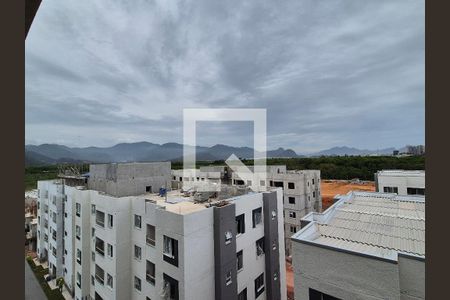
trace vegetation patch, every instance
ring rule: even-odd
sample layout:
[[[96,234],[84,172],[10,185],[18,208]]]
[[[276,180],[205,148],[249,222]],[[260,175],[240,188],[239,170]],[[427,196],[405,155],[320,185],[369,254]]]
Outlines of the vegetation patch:
[[[48,274],[48,269],[45,269],[41,266],[36,266],[33,260],[29,255],[26,259],[32,270],[35,276],[42,288],[45,294],[49,300],[66,300],[58,289],[51,290],[51,289],[48,284],[45,280],[44,276]]]

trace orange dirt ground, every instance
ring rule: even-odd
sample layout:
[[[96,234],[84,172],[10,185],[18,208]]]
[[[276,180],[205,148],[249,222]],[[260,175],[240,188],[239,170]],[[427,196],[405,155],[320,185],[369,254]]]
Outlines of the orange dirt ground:
[[[359,183],[356,183],[345,180],[322,180],[321,185],[322,206],[322,210],[326,209],[333,204],[333,199],[335,195],[340,194],[346,194],[350,191],[375,191],[375,186],[374,182],[370,181],[363,181]]]
[[[335,195],[339,194],[343,195],[348,193],[350,191],[375,191],[375,186],[374,182],[366,181],[357,183],[346,180],[322,180],[321,185],[322,206],[322,210],[326,209],[333,204],[333,199]],[[293,271],[291,263],[287,259],[286,264],[286,273],[287,295],[288,300],[294,300],[294,280]]]

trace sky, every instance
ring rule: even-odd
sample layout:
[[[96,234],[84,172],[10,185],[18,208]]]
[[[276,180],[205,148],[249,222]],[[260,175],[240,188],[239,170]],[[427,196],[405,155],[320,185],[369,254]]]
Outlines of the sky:
[[[109,0],[83,1],[46,0],[42,2],[26,40],[25,118],[26,124],[25,143],[30,144],[55,143],[70,146],[111,146],[118,143],[144,141],[158,143],[183,142],[183,108],[263,108],[267,110],[267,145],[269,149],[283,147],[306,153],[343,145],[366,149],[378,149],[425,143],[424,43],[424,0],[366,1],[356,0],[216,1],[206,0],[178,1],[156,0],[115,1]],[[251,147],[253,124],[246,122],[199,122],[197,129],[198,143],[207,146],[222,144]]]

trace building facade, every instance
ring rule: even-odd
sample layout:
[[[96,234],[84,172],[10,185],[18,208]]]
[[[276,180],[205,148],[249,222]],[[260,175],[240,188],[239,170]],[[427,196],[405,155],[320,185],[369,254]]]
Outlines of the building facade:
[[[283,207],[281,188],[259,193],[216,194],[215,198],[204,202],[193,201],[194,197],[174,190],[161,195],[153,192],[167,185],[162,182],[152,185],[152,192],[146,192],[145,186],[160,179],[143,180],[142,175],[136,185],[130,180],[132,188],[124,187],[134,195],[124,195],[120,189],[109,184],[108,191],[116,191],[121,196],[114,196],[102,190],[94,190],[89,187],[101,185],[92,183],[90,176],[87,186],[71,186],[55,181],[39,181],[39,190],[45,195],[48,190],[51,197],[54,186],[63,186],[61,199],[65,210],[63,214],[64,250],[64,261],[55,265],[56,276],[63,274],[67,285],[72,287],[74,299],[256,299],[286,299],[285,262],[283,237],[284,233],[282,214]],[[49,251],[50,243],[41,243],[37,246],[42,260]],[[144,193],[135,196],[135,191],[144,187]],[[95,179],[101,182],[107,180],[97,175]],[[39,197],[39,203],[47,201],[43,198]],[[170,178],[170,165],[166,173]],[[59,253],[54,256],[57,262]],[[152,177],[151,172],[146,175]]]
[[[425,171],[421,170],[382,170],[375,173],[375,184],[377,192],[394,193],[401,195],[425,195]]]
[[[302,218],[303,228],[293,236],[293,261],[295,298],[300,299],[330,299],[334,300],[345,299],[398,299],[402,300],[425,299],[425,198],[421,196],[401,196],[394,194],[359,192],[350,192],[322,213],[312,213]]]
[[[288,171],[284,165],[271,165],[267,167],[266,179],[259,182],[266,188],[279,187],[283,188],[283,208],[286,256],[291,256],[291,236],[301,229],[301,218],[311,212],[321,212],[322,208],[321,192],[320,187],[320,170],[304,170]],[[232,173],[232,184],[238,186],[251,186],[252,182],[244,182],[236,173]]]

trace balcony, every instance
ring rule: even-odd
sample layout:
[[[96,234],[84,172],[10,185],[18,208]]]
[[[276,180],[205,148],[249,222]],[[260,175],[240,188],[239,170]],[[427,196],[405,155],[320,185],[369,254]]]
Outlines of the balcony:
[[[97,274],[96,273],[95,277],[98,282],[102,285],[104,285],[104,278]]]
[[[96,249],[96,252],[102,256],[104,256],[104,247],[103,249],[97,246],[96,245],[95,251]]]
[[[155,241],[154,237],[150,235],[146,235],[146,244],[154,247],[155,245]]]
[[[146,278],[147,282],[152,283],[150,284],[155,285],[155,276],[150,274],[151,273],[146,273]]]

